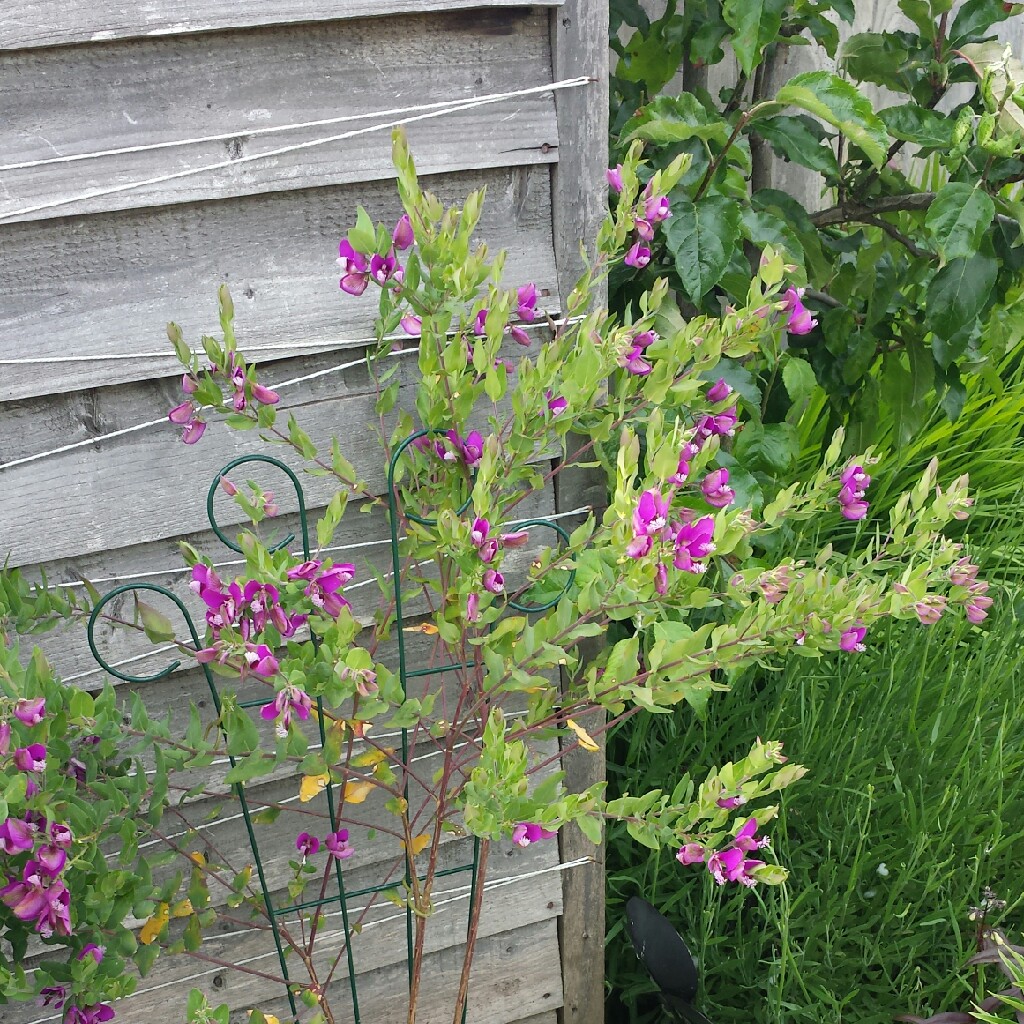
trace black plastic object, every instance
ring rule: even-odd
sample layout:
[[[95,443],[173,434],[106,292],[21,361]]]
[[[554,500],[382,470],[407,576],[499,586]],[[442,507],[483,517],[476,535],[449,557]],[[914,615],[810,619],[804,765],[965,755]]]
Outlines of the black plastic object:
[[[698,975],[696,963],[685,943],[674,927],[658,910],[640,897],[631,897],[626,904],[628,930],[636,954],[660,990],[667,1009],[687,1024],[710,1024],[709,1020],[692,1005],[698,990]]]

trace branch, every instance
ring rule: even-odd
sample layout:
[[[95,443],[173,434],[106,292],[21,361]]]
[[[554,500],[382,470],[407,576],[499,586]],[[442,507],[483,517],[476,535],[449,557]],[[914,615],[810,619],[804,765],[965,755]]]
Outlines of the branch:
[[[881,214],[902,211],[918,211],[927,209],[935,199],[936,192],[922,192],[882,197],[872,200],[870,205],[860,203],[850,200],[810,215],[810,219],[818,228],[853,221],[863,221],[868,217],[876,217]]]
[[[898,230],[895,226],[884,220],[874,217],[864,217],[863,222],[879,228],[910,251],[916,257],[932,260],[936,258],[936,254],[920,247],[910,238]]]

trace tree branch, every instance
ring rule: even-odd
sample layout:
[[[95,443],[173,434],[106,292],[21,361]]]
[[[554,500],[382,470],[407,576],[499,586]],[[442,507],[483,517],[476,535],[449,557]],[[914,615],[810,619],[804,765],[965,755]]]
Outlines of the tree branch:
[[[901,232],[892,224],[880,218],[868,216],[862,218],[862,222],[879,228],[910,251],[916,257],[932,260],[936,258],[936,254],[920,247],[910,238]]]
[[[882,214],[901,211],[915,211],[926,210],[936,198],[936,192],[923,192],[874,198],[869,205],[850,200],[810,215],[811,221],[818,227],[822,227],[856,221],[863,221],[868,217],[876,217]]]

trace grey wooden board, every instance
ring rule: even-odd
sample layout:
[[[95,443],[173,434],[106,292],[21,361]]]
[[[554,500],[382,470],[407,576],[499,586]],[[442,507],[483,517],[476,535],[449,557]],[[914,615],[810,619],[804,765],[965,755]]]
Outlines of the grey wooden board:
[[[259,441],[256,431],[233,432],[222,423],[210,425],[199,444],[185,447],[170,424],[7,469],[0,467],[0,521],[3,525],[2,550],[12,566],[51,562],[199,532],[208,527],[205,498],[209,482],[231,458],[263,451],[302,471],[302,461],[287,448]],[[329,456],[331,436],[342,438],[343,450],[373,494],[383,494],[386,483],[382,452],[374,433],[378,420],[374,410],[375,390],[364,366],[304,383],[294,389],[288,402],[281,401]],[[111,429],[121,426],[122,400],[130,390],[150,394],[149,407],[157,413],[174,401],[172,383],[149,383],[100,392],[110,400]],[[325,505],[335,491],[332,478],[303,476],[307,504],[313,509]],[[403,360],[399,405],[410,408],[414,399],[414,364]],[[241,513],[228,507],[221,521],[223,525],[239,522]],[[285,512],[293,510],[280,486],[274,488]],[[64,496],[61,504],[52,501],[55,493]],[[46,403],[38,407],[45,416]]]
[[[165,587],[186,603],[202,636],[205,608],[189,589],[190,574],[173,538],[49,564],[44,569],[50,582],[68,582],[85,577],[103,594],[122,582],[141,581]],[[386,573],[391,571],[390,533],[383,512],[361,513],[357,503],[350,508],[336,532],[330,556],[336,562],[351,561],[358,572],[347,594],[357,619],[367,624],[383,598],[374,579],[374,571]],[[71,622],[67,627],[37,638],[59,676],[86,688],[98,687],[103,677],[87,646],[84,625]],[[138,659],[122,667],[127,674],[144,675],[158,671],[175,658],[174,652],[154,653],[166,645],[154,645],[137,632],[100,622],[96,630],[96,642],[103,657],[114,666],[127,659]],[[531,542],[522,548],[507,551],[503,569],[509,590],[521,586],[532,559],[553,539],[549,531],[538,528],[531,532]],[[188,536],[189,542],[216,563],[225,582],[242,573],[244,566],[235,564],[242,557],[225,549],[209,530]],[[517,507],[515,515],[522,519],[549,515],[555,510],[551,490],[530,495]],[[175,610],[159,596],[142,593],[140,598],[167,613],[184,639],[188,635]],[[132,599],[126,594],[112,603],[108,610],[122,618],[132,619]],[[298,531],[297,516],[284,516],[273,539]],[[410,617],[424,612],[422,597],[405,601],[406,615]],[[37,567],[26,567],[27,578],[37,578]],[[202,506],[203,496],[198,487],[193,499]],[[314,509],[311,521],[318,517]]]
[[[445,105],[480,96],[542,86],[552,82],[547,11],[494,10],[322,23],[84,47],[0,53],[0,95],[7,97],[0,133],[0,223],[50,218],[393,177],[390,123],[429,113],[383,114],[377,112],[435,103]],[[558,141],[552,93],[541,93],[419,121],[406,127],[421,174],[555,161]],[[9,170],[7,165],[226,134],[232,137],[206,143]],[[371,133],[253,161],[256,155],[376,126]],[[224,167],[84,200],[79,196],[230,162]],[[253,136],[248,131],[345,116],[353,121]],[[26,213],[19,212],[57,201],[61,204]]]
[[[196,345],[202,333],[216,333],[216,287],[224,281],[233,289],[240,348],[250,347],[259,361],[272,357],[259,346],[286,346],[273,356],[310,352],[309,343],[336,343],[339,349],[372,340],[377,301],[373,288],[357,299],[339,292],[335,261],[339,237],[354,223],[356,204],[365,206],[373,219],[393,224],[401,210],[393,182],[319,188],[155,209],[121,212],[0,228],[0,295],[0,359],[88,356],[92,361],[0,366],[0,402],[180,373],[173,357],[122,358],[134,353],[170,353],[165,324],[172,319],[180,323],[187,340]],[[548,309],[559,308],[552,241],[549,173],[545,167],[484,170],[429,179],[424,183],[448,204],[459,205],[473,188],[488,187],[478,238],[494,250],[508,249],[505,279],[511,286],[533,280],[546,295],[540,302]],[[58,445],[112,429],[105,424],[97,430],[82,425]],[[9,461],[8,440],[0,430],[0,461]]]
[[[559,910],[559,872],[552,871],[523,883],[496,887],[488,891],[481,917],[480,962],[474,979],[486,986],[490,962],[498,949],[524,951],[523,930],[527,930],[553,965],[542,983],[547,995],[525,1006],[526,1012],[560,1006],[560,988],[549,975],[557,975],[557,947],[553,917]],[[116,1005],[119,1020],[140,1021],[173,1008],[180,1017],[188,988],[200,987],[216,1002],[227,1002],[233,1009],[246,1010],[254,1005],[272,1010],[281,998],[281,984],[184,956],[162,956],[132,996]],[[373,1001],[387,993],[388,998],[405,999],[405,985],[393,983],[384,986],[380,974],[405,975],[405,915],[391,904],[381,901],[375,917],[367,919],[365,930],[352,941],[361,1000]],[[435,998],[440,1002],[453,1000],[461,960],[466,921],[466,899],[438,906],[426,929],[428,960],[424,967],[424,980],[444,974],[444,984],[437,986]],[[277,975],[276,955],[266,933],[222,922],[204,942],[201,953],[232,963],[249,963],[255,969]],[[337,918],[329,917],[320,933],[318,966],[329,964],[340,949],[344,933]],[[36,1007],[16,1007],[4,1023],[17,1024],[45,1018]],[[347,966],[343,958],[334,982],[334,992],[344,1007],[347,990]],[[517,861],[530,864],[526,871],[555,865],[550,850]],[[458,894],[457,885],[444,886],[439,879],[438,901]],[[516,862],[508,862],[506,876],[516,871]],[[453,978],[449,973],[449,964],[457,964]],[[516,1018],[482,1018],[506,1021]],[[517,927],[508,929],[511,918]]]
[[[316,5],[302,0],[266,0],[245,4],[230,0],[154,0],[142,4],[127,4],[118,0],[26,0],[18,5],[7,5],[0,28],[0,49],[18,49],[147,36],[180,35],[221,29],[397,15],[440,10],[450,11],[524,6],[524,0],[320,0]],[[559,6],[565,0],[529,0],[533,6]]]

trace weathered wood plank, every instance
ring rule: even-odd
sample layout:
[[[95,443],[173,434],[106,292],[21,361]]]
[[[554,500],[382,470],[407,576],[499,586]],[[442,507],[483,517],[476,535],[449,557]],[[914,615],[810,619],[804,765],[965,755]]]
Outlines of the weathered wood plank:
[[[572,148],[565,147],[553,171],[553,210],[560,293],[566,297],[585,268],[579,252],[582,243],[593,256],[594,239],[607,207],[606,189],[608,84],[607,6],[585,0],[570,0],[561,10],[551,13],[555,76],[591,75],[595,80],[587,89],[559,95],[555,102],[562,136],[578,140]],[[564,1002],[559,1015],[564,1024],[599,1024],[604,1018],[604,860],[598,850],[599,861],[563,875],[564,914],[558,923]],[[563,512],[588,504],[600,508],[607,502],[604,474],[570,469],[556,476],[556,508]],[[561,759],[569,790],[576,793],[605,778],[604,756],[575,749]],[[559,841],[562,861],[594,855],[594,848],[574,826],[560,830]],[[570,456],[587,442],[574,435],[566,441]],[[594,716],[588,724],[592,728],[602,720]]]
[[[126,4],[118,0],[27,0],[5,10],[0,29],[0,50],[60,46],[70,44],[159,35],[181,35],[222,29],[398,15],[439,10],[450,11],[524,6],[524,0],[324,0],[314,5],[298,0],[262,0],[244,5],[231,0],[153,0],[144,4]],[[533,6],[559,6],[565,0],[529,0]]]
[[[379,112],[434,104],[440,108],[476,97],[540,87],[552,81],[546,11],[495,10],[389,19],[378,18],[176,38],[0,54],[0,94],[8,97],[0,130],[0,224],[370,180],[392,178],[390,123],[403,118],[424,118],[406,128],[422,174],[554,161],[558,152],[553,93],[540,93],[437,117],[423,109],[391,114]],[[214,136],[214,141],[63,162],[58,157],[154,146]],[[267,129],[340,117],[349,118],[342,123],[263,133]],[[174,179],[84,199],[80,197],[169,175]],[[323,145],[309,143],[371,128],[375,131]],[[307,148],[255,159],[293,145]]]
[[[495,951],[505,949],[505,955],[524,948],[516,938],[525,929],[544,949],[545,957],[555,961],[542,982],[547,994],[524,1007],[525,1012],[558,1006],[557,963],[553,916],[559,910],[558,871],[552,870],[521,884],[514,882],[490,889],[481,917],[480,962],[473,975],[486,985]],[[119,1019],[140,1020],[164,1013],[192,987],[200,987],[216,1002],[227,1002],[232,1009],[245,1010],[254,1005],[273,1011],[278,1000],[283,1001],[280,983],[182,956],[160,958],[152,972],[140,981],[136,992],[117,1006]],[[384,977],[405,975],[405,914],[381,899],[353,943],[361,1005],[384,996],[405,1000],[405,985],[397,983],[382,984]],[[437,886],[436,912],[428,923],[424,977],[444,975],[444,982],[435,988],[432,998],[452,1000],[456,987],[446,965],[461,962],[466,916],[465,888],[453,882]],[[279,970],[272,944],[266,934],[223,922],[204,940],[202,954],[276,975]],[[318,942],[317,964],[326,975],[326,968],[342,948],[344,934],[337,914],[327,917]],[[508,863],[505,878],[514,877],[516,867],[532,872],[556,866],[546,851]],[[33,1006],[12,1008],[10,1024],[48,1019]],[[348,975],[344,956],[333,981],[338,998],[344,1008]],[[515,1016],[483,1018],[504,1024]],[[377,1015],[367,1019],[392,1019]]]
[[[4,523],[3,554],[13,566],[55,561],[202,531],[207,527],[205,497],[210,480],[233,457],[259,452],[276,456],[302,474],[302,462],[288,450],[259,440],[255,431],[235,433],[222,424],[211,424],[200,443],[191,448],[183,446],[170,424],[1,470],[0,523]],[[372,494],[382,494],[386,484],[382,453],[375,435],[378,421],[374,408],[376,390],[364,366],[302,384],[280,405],[294,414],[322,451],[330,452],[330,438],[337,435],[345,440],[345,452]],[[313,509],[324,506],[336,490],[331,478],[304,476],[303,481],[307,504]],[[402,409],[413,409],[416,367],[411,359],[400,360],[398,404]],[[157,413],[171,404],[158,398],[161,388],[170,397],[172,382],[134,385],[152,395],[150,407]],[[274,488],[284,512],[295,510],[294,499],[279,486]],[[223,524],[238,523],[240,511],[226,505]],[[113,416],[120,416],[116,392],[108,392]],[[268,372],[265,379],[272,384],[279,378]],[[57,493],[64,497],[58,504],[51,500]]]
[[[190,574],[172,538],[25,569],[26,577],[36,579],[41,568],[50,582],[72,582],[80,578],[102,581],[94,585],[103,594],[123,582],[135,580],[164,587],[181,599],[189,609],[201,634],[204,629],[204,606],[189,589]],[[356,577],[345,592],[359,621],[369,623],[382,598],[374,575],[391,571],[390,533],[382,510],[364,514],[354,505],[338,526],[329,556],[336,561],[351,561],[356,567]],[[98,687],[103,677],[88,648],[83,624],[75,623],[37,639],[59,675],[82,687]],[[155,653],[166,645],[153,645],[141,634],[100,621],[96,630],[97,644],[106,661],[113,665],[136,658],[123,668],[130,674],[142,675],[156,673],[177,656],[172,652]],[[539,530],[532,533],[530,544],[507,552],[503,571],[510,589],[520,585],[533,558],[550,542],[550,534]],[[225,549],[209,530],[190,534],[187,540],[200,552],[211,557],[226,581],[241,573],[240,556]],[[530,494],[515,510],[516,518],[525,519],[548,515],[555,511],[552,491]],[[273,538],[299,532],[297,516],[285,516],[274,527]],[[112,602],[108,611],[123,618],[132,616],[132,599],[127,595]],[[162,607],[160,597],[142,595],[150,604],[159,605],[170,616],[181,636],[187,635],[171,606]],[[411,618],[425,610],[421,598],[406,600],[406,616]],[[313,510],[310,515],[311,529],[321,510]],[[202,504],[202,494],[196,493],[193,500]],[[289,496],[277,492],[286,503]]]
[[[392,182],[314,189],[40,223],[11,225],[0,229],[4,257],[0,264],[0,402],[178,373],[165,333],[167,321],[176,320],[192,342],[215,328],[215,287],[225,281],[234,290],[237,330],[243,346],[259,361],[313,351],[311,344],[356,347],[372,338],[377,299],[370,289],[358,300],[339,292],[335,262],[339,237],[354,221],[356,204],[364,205],[375,220],[394,222],[401,210]],[[449,175],[424,182],[448,204],[460,203],[474,188],[488,188],[478,236],[494,250],[507,249],[506,279],[511,285],[533,280],[545,294],[544,307],[559,308],[551,231],[551,202],[548,170],[539,167],[490,170]],[[8,365],[4,360],[64,358],[72,355],[85,361]],[[62,443],[105,432],[83,425]],[[6,431],[0,431],[0,461],[10,461]]]

